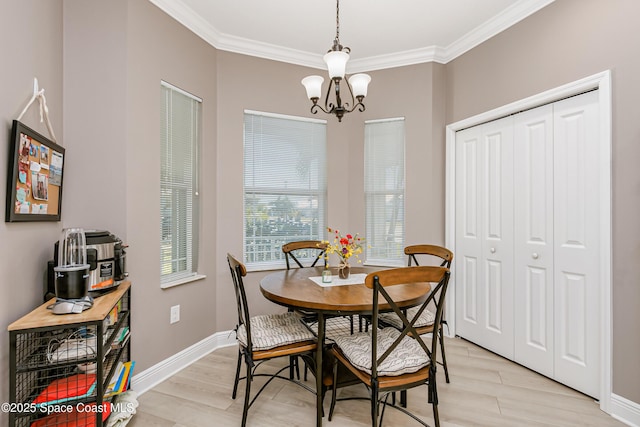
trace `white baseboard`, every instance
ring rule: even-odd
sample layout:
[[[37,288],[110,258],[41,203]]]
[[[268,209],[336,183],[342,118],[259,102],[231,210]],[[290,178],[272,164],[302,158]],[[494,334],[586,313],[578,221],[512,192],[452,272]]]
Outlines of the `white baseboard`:
[[[147,391],[184,368],[217,349],[237,344],[234,331],[225,331],[216,333],[185,349],[147,369],[132,377],[132,384],[131,388],[140,395]]]
[[[625,398],[612,393],[610,402],[611,416],[616,419],[630,426],[640,427],[640,404],[629,400]]]

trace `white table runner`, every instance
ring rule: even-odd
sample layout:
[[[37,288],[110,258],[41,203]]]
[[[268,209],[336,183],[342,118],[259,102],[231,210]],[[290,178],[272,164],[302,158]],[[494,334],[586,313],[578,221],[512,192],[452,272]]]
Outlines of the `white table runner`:
[[[367,275],[365,272],[360,274],[352,274],[346,279],[340,279],[338,275],[332,275],[332,280],[330,283],[326,283],[322,282],[322,276],[309,277],[313,282],[322,287],[327,287],[338,286],[359,284],[363,284]]]

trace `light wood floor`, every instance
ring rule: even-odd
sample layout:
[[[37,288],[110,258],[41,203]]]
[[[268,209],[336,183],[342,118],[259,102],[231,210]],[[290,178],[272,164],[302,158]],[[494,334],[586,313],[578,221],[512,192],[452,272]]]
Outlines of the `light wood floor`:
[[[445,383],[443,369],[438,370],[439,413],[442,426],[599,426],[624,426],[600,410],[597,401],[461,339],[445,339],[451,383]],[[231,399],[237,352],[235,346],[214,351],[139,397],[140,404],[136,414],[128,425],[132,427],[182,427],[239,426],[241,421],[244,386],[242,382],[237,400]],[[315,396],[300,387],[283,380],[275,380],[268,386],[249,411],[248,427],[315,426]],[[323,425],[330,427],[355,426],[370,426],[369,403],[361,400],[338,402],[333,420],[329,423],[325,417]],[[426,389],[425,385],[409,392],[409,410],[432,425],[432,408],[427,404]],[[384,415],[384,426],[413,426],[419,424],[400,412],[390,409]],[[341,396],[354,395],[366,396],[366,389],[360,385],[339,390]],[[263,368],[276,368],[287,363],[283,359]],[[257,378],[252,386],[252,391],[257,390],[263,381]],[[326,397],[325,408],[328,413],[330,398]],[[310,377],[309,384],[313,387],[314,378]]]

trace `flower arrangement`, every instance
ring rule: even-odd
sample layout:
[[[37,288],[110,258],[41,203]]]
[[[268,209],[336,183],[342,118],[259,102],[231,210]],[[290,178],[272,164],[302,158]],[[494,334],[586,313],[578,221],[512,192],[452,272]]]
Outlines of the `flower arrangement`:
[[[341,275],[341,277],[344,275],[348,277],[349,260],[352,256],[358,259],[358,263],[363,262],[359,259],[359,255],[363,252],[363,244],[365,239],[361,238],[357,232],[355,235],[348,234],[342,235],[339,230],[328,227],[327,229],[330,235],[333,234],[333,242],[323,241],[322,243],[327,245],[324,258],[328,260],[328,256],[335,253],[339,256],[341,261],[339,266]]]

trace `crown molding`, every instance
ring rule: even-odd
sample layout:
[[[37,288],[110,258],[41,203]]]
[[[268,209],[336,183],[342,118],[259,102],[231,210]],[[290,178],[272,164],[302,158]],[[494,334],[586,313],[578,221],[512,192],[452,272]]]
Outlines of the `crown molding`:
[[[480,26],[465,35],[445,48],[437,46],[433,46],[383,55],[351,60],[348,65],[348,73],[369,71],[411,65],[428,62],[447,63],[548,5],[556,0],[521,0]],[[321,54],[315,54],[221,33],[180,0],[148,0],[211,45],[217,49],[272,60],[319,69],[326,69]]]
[[[350,59],[347,65],[349,73],[363,72],[391,68],[412,65],[421,63],[432,62],[445,63],[446,53],[443,48],[436,46],[431,46],[422,48],[383,55],[369,57],[358,59]]]
[[[548,5],[556,0],[521,0],[516,3],[480,26],[465,35],[450,45],[445,50],[446,52],[443,58],[443,63],[447,63],[517,23]]]

